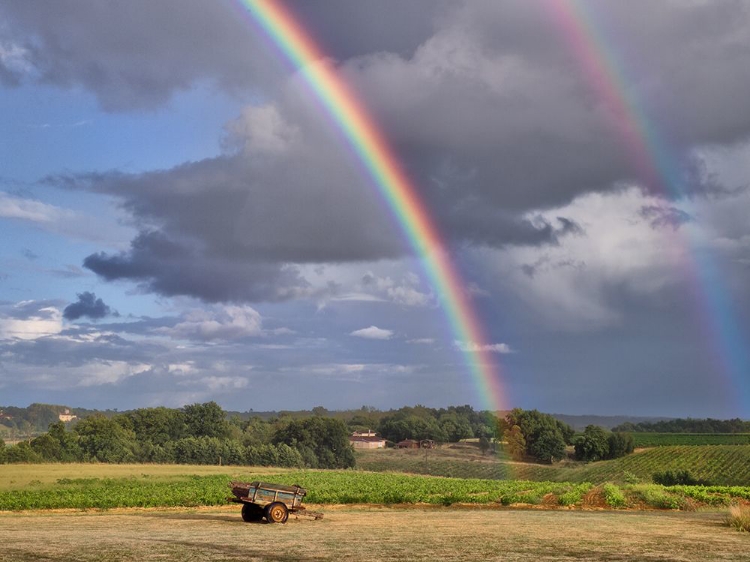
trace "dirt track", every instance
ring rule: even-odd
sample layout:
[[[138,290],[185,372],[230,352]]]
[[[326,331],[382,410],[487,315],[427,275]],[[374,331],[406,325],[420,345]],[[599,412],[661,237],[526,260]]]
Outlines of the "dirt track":
[[[715,560],[750,561],[750,535],[724,527],[722,513],[613,512],[434,509],[345,508],[328,510],[322,522],[291,518],[286,525],[243,524],[236,506],[200,510],[136,511],[73,513],[0,514],[0,560],[8,562],[38,560],[144,560],[148,561],[225,560],[317,561],[328,560],[627,560],[696,561]]]

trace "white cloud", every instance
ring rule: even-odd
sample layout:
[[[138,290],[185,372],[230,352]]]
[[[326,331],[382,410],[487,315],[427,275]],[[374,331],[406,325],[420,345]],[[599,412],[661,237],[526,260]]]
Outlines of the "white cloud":
[[[453,342],[457,348],[464,352],[476,352],[485,351],[503,354],[507,354],[516,352],[506,343],[483,344],[479,344],[475,342],[465,342],[457,340]]]
[[[583,227],[584,235],[562,237],[558,245],[509,247],[501,250],[475,250],[474,257],[490,268],[494,279],[532,309],[540,322],[550,327],[567,330],[588,330],[619,323],[622,311],[616,307],[619,300],[612,298],[612,290],[625,291],[638,298],[652,297],[664,289],[680,282],[690,258],[686,232],[701,228],[692,221],[677,227],[655,225],[653,219],[644,213],[644,209],[664,208],[664,200],[643,194],[636,187],[609,194],[591,194],[580,197],[565,206],[538,213],[550,223],[562,215]],[[671,203],[676,211],[684,211],[682,203]]]
[[[430,302],[430,295],[419,291],[418,288],[420,282],[419,277],[411,272],[407,272],[400,281],[396,281],[389,276],[378,276],[369,271],[362,277],[361,283],[363,290],[370,293],[374,292],[380,299],[408,306],[427,306]]]
[[[257,154],[279,153],[285,151],[291,143],[299,138],[299,130],[286,122],[275,106],[271,105],[263,106],[248,106],[243,109],[241,116],[225,126],[230,136],[227,143],[242,146],[248,155],[253,156]]]
[[[58,334],[62,331],[62,312],[56,307],[35,301],[22,301],[9,306],[0,307],[0,339],[15,339],[30,340]]]
[[[0,192],[0,217],[7,218],[25,220],[37,223],[51,223],[66,219],[73,219],[73,213],[39,201],[15,197],[11,196],[4,192]]]
[[[85,387],[117,383],[125,379],[151,370],[152,366],[144,363],[131,363],[123,361],[112,361],[96,360],[76,369],[70,369],[71,373],[75,377],[79,379],[77,385]]]
[[[221,306],[217,305],[206,309],[195,309],[185,314],[183,320],[170,328],[160,328],[155,331],[175,339],[206,341],[223,340],[235,340],[263,335],[261,315],[250,306]]]
[[[436,341],[432,338],[415,338],[417,339],[413,339],[407,340],[407,343],[418,344],[432,344]]]
[[[16,44],[10,43],[0,44],[0,63],[14,73],[27,74],[33,70],[33,65],[31,64],[28,50]]]
[[[123,213],[117,210],[112,217],[104,213],[100,216],[92,216],[85,213],[52,205],[36,200],[12,196],[5,192],[0,191],[0,218],[32,222],[36,227],[52,233],[83,240],[107,243],[116,247],[121,245],[132,236],[132,230],[122,224]]]
[[[394,334],[393,330],[382,329],[375,326],[370,326],[370,327],[357,330],[350,333],[351,337],[352,336],[368,339],[383,340],[387,340],[392,338]]]

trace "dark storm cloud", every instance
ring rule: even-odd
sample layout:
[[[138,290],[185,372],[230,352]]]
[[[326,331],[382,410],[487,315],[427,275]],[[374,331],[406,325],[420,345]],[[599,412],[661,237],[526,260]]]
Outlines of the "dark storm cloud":
[[[639,211],[639,215],[648,221],[651,227],[656,229],[666,227],[671,227],[674,231],[684,224],[694,221],[692,216],[684,211],[670,206],[661,206],[649,205],[642,207]]]
[[[76,320],[85,317],[92,319],[100,319],[110,315],[117,315],[101,298],[97,298],[95,294],[91,292],[78,293],[78,300],[65,308],[63,312],[63,317],[68,320]]]
[[[25,0],[21,2],[2,2],[0,8],[0,50],[0,83],[15,87],[29,80],[66,87],[81,86],[95,93],[105,110],[116,111],[159,107],[176,91],[187,90],[200,80],[211,80],[225,90],[247,94],[248,89],[268,86],[268,69],[278,64],[264,39],[260,42],[254,24],[238,0],[215,1],[191,0],[135,0],[103,3],[97,0],[61,0],[50,3],[43,0]],[[446,1],[423,0],[405,3],[397,0],[362,4],[339,0],[323,6],[319,3],[293,2],[291,8],[300,15],[324,46],[324,50],[335,58],[346,58],[384,48],[406,53],[413,51],[430,34],[432,16]]]
[[[621,131],[635,119],[597,94],[545,3],[478,1],[434,5],[412,37],[397,23],[381,34],[385,22],[414,21],[421,5],[369,3],[361,14],[344,4],[293,4],[336,61],[339,70],[375,116],[450,245],[494,246],[555,244],[561,236],[582,234],[582,227],[563,217],[553,224],[532,218],[538,211],[562,206],[584,193],[613,190],[632,182],[661,195],[720,193],[722,189],[694,155],[694,148],[736,143],[750,134],[750,7],[738,2],[697,4],[678,1],[591,2],[583,5],[608,39],[629,98],[662,140],[676,186],[657,185],[637,164]],[[247,108],[237,120],[227,125],[226,155],[161,171],[131,175],[117,173],[50,179],[118,197],[139,225],[140,233],[127,252],[91,254],[84,265],[106,279],[129,279],[164,295],[193,295],[208,301],[282,300],[310,294],[299,264],[373,260],[403,256],[409,252],[399,228],[375,190],[337,140],[297,75],[279,83],[265,106]],[[228,88],[251,82],[252,69],[270,63],[268,50],[236,47],[258,39],[221,3],[127,3],[113,8],[118,24],[97,4],[84,3],[80,21],[65,13],[20,7],[5,8],[14,24],[3,32],[24,49],[40,80],[58,84],[84,84],[112,108],[159,104],[173,91],[207,77]],[[36,43],[8,30],[34,29]],[[100,30],[89,30],[93,18],[106,19]],[[208,30],[226,27],[217,37]],[[142,25],[132,37],[126,30]]]
[[[521,2],[468,2],[409,58],[381,53],[346,62],[342,70],[371,107],[426,192],[437,184],[443,197],[450,199],[450,191],[460,191],[463,201],[473,198],[490,207],[519,210],[560,205],[587,191],[609,189],[623,182],[641,182],[657,193],[714,191],[716,186],[694,171],[691,151],[694,147],[742,141],[750,132],[750,66],[739,62],[750,56],[750,6],[740,3],[694,5],[682,2],[585,3],[605,31],[609,47],[623,58],[614,69],[628,85],[628,100],[634,100],[633,115],[618,115],[619,107],[610,100],[597,98],[598,91],[582,70],[562,32],[543,3]],[[673,160],[656,164],[674,167],[671,180],[681,185],[660,185],[641,171],[621,133],[623,126],[633,126],[636,113],[662,141],[658,157]]]
[[[40,0],[26,0],[22,2],[3,2],[0,6],[0,46],[15,56],[0,57],[0,78],[6,85],[16,85],[27,80],[66,87],[81,86],[95,93],[104,108],[110,110],[157,107],[167,101],[174,91],[190,89],[199,80],[211,80],[233,92],[251,86],[265,62],[255,65],[247,53],[260,48],[240,8],[233,9],[233,2],[206,2],[202,0],[131,0],[127,2],[101,2],[97,0],[66,0],[51,2]]]
[[[447,16],[450,6],[456,4],[451,0],[379,0],[375,2],[353,2],[349,0],[327,0],[324,4],[307,0],[288,0],[287,4],[299,19],[305,23],[305,28],[320,45],[325,53],[329,53],[339,61],[380,51],[386,51],[408,56],[420,45],[431,36],[440,18]]]

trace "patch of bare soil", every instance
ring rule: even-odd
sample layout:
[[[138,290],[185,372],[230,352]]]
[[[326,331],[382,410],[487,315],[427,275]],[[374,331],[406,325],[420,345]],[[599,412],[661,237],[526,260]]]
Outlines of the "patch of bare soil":
[[[374,561],[398,559],[419,561],[446,560],[562,561],[581,560],[719,561],[750,562],[750,536],[727,527],[722,513],[617,512],[419,508],[405,509],[354,507],[326,508],[326,517],[320,521],[290,518],[287,524],[244,523],[236,506],[228,508],[62,514],[0,515],[0,534],[3,538],[0,557],[4,562],[138,560],[146,561],[247,561],[308,562],[343,560]]]
[[[608,507],[602,489],[599,487],[594,487],[582,497],[582,505],[584,509],[607,509]]]

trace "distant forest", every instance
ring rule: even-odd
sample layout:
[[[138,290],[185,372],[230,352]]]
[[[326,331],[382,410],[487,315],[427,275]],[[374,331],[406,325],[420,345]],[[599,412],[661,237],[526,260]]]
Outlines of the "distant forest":
[[[469,405],[435,409],[423,406],[404,407],[397,410],[381,411],[368,407],[347,411],[329,411],[322,407],[303,412],[255,413],[226,412],[214,401],[175,409],[163,407],[101,412],[55,405],[33,404],[27,408],[0,407],[0,463],[39,462],[77,462],[213,464],[322,468],[347,468],[355,466],[356,460],[349,438],[354,431],[374,430],[391,445],[407,440],[453,443],[467,439],[473,440],[484,453],[501,446],[515,460],[552,463],[568,458],[589,461],[617,458],[631,453],[634,448],[633,432],[725,433],[750,433],[750,423],[739,420],[684,419],[621,424],[612,431],[591,423],[581,432],[552,415],[533,410],[516,409],[499,414],[475,410]],[[3,439],[8,439],[12,445],[6,447]]]
[[[727,420],[718,420],[709,418],[703,419],[688,419],[674,419],[651,422],[632,423],[628,422],[616,426],[613,431],[633,433],[647,432],[652,433],[702,433],[706,434],[719,433],[725,434],[750,433],[750,421],[744,421],[738,418]]]

